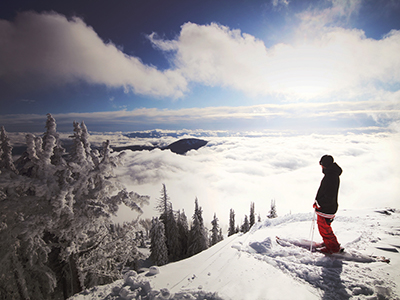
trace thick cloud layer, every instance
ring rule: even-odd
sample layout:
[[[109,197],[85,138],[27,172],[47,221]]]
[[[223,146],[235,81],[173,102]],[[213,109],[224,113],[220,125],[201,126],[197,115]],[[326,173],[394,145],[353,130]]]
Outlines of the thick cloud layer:
[[[146,94],[158,96],[180,97],[186,89],[186,80],[176,72],[169,70],[162,72],[152,66],[144,65],[139,58],[126,55],[115,45],[110,42],[106,43],[97,35],[93,28],[89,27],[79,18],[68,19],[64,16],[56,13],[46,13],[40,14],[33,12],[19,13],[14,23],[0,19],[0,79],[5,80],[12,84],[23,81],[22,89],[25,84],[31,85],[61,85],[81,80],[94,84],[103,84],[109,87],[121,87],[139,94]]]
[[[339,198],[340,210],[348,208],[383,207],[398,207],[398,200],[400,196],[400,172],[398,168],[400,161],[396,153],[400,143],[399,134],[381,134],[319,135],[246,137],[212,138],[207,146],[183,156],[160,150],[127,153],[125,164],[118,172],[124,182],[131,188],[137,192],[150,195],[152,204],[146,209],[146,217],[154,214],[155,201],[160,195],[162,183],[166,184],[174,209],[184,209],[188,217],[193,215],[195,197],[203,208],[205,220],[209,223],[215,212],[222,223],[227,224],[229,219],[229,209],[234,208],[237,222],[241,223],[249,212],[251,202],[255,202],[256,213],[265,218],[270,208],[270,199],[275,199],[279,216],[290,213],[312,211],[312,205],[323,174],[318,163],[321,156],[325,154],[331,154],[343,169]]]
[[[214,86],[228,86],[252,94],[267,94],[282,95],[301,98],[325,97],[340,94],[353,97],[357,93],[362,94],[370,90],[365,85],[380,83],[394,83],[400,81],[400,59],[397,54],[400,50],[400,32],[393,30],[381,40],[367,39],[362,30],[348,30],[337,27],[322,30],[315,37],[309,37],[307,31],[300,34],[308,37],[292,44],[278,44],[268,49],[263,42],[253,36],[217,24],[201,25],[187,23],[182,26],[180,35],[176,40],[168,41],[157,39],[154,35],[150,36],[152,42],[164,51],[176,51],[175,63],[188,80]]]

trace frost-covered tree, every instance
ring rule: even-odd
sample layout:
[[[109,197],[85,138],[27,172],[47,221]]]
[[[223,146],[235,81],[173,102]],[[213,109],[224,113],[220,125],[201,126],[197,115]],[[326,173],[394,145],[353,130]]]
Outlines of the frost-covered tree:
[[[249,231],[250,227],[247,215],[245,215],[245,218],[240,230],[241,232],[245,233]]]
[[[276,210],[276,206],[274,198],[272,201],[271,199],[271,208],[267,216],[267,217],[271,219],[272,218],[276,218],[278,216]]]
[[[60,139],[56,129],[56,121],[52,116],[51,114],[47,114],[47,118],[45,128],[46,128],[46,132],[44,133],[43,140],[43,149],[46,149],[47,145],[47,143],[50,143],[53,147],[53,153],[51,157],[52,164],[57,165],[64,165],[65,167],[65,162],[63,158],[63,156],[65,153],[65,149],[62,147]]]
[[[181,211],[178,211],[177,218],[177,222],[178,232],[180,247],[180,252],[179,259],[181,259],[186,258],[188,249],[189,229],[187,218],[184,211],[180,212]]]
[[[211,222],[212,226],[211,233],[211,246],[215,245],[217,243],[222,240],[222,233],[218,223],[218,219],[216,216],[216,214],[215,213],[213,219]]]
[[[151,253],[150,257],[153,263],[154,264],[160,266],[168,263],[168,252],[167,248],[164,228],[164,224],[157,218],[153,218],[152,222],[152,226],[150,232],[151,245],[150,248]]]
[[[165,226],[165,221],[168,217],[170,210],[172,210],[172,205],[170,201],[170,199],[167,192],[166,185],[164,184],[163,183],[161,191],[161,195],[157,202],[156,209],[159,211],[160,215],[160,221],[161,219],[164,223]]]
[[[222,230],[220,227],[219,231],[218,240],[221,241],[225,238],[223,238]]]
[[[195,210],[193,216],[193,222],[189,234],[189,238],[188,255],[191,256],[196,254],[208,248],[208,238],[207,233],[205,229],[202,214],[202,208],[198,206],[198,200],[196,197],[195,202]]]
[[[140,219],[139,224],[143,227],[146,232],[146,237],[149,238],[149,234],[152,224],[152,220],[148,218],[144,219]]]
[[[18,172],[14,164],[12,157],[12,147],[4,126],[1,126],[0,141],[1,141],[0,148],[0,169],[7,170],[13,173],[18,173]]]
[[[230,209],[229,227],[228,232],[228,236],[230,236],[236,233],[235,226],[235,213],[233,209]]]
[[[119,157],[111,156],[109,143],[105,143],[97,165],[90,163],[90,153],[84,151],[71,156],[61,155],[64,151],[58,137],[54,118],[49,113],[46,124],[46,131],[43,137],[37,137],[32,134],[27,134],[27,148],[18,165],[20,169],[19,175],[12,179],[1,173],[0,188],[0,256],[2,260],[0,267],[0,292],[10,299],[52,299],[61,297],[65,298],[94,284],[105,283],[118,278],[119,274],[115,266],[122,266],[138,257],[134,244],[129,245],[128,241],[113,234],[111,216],[115,214],[122,203],[141,214],[141,207],[148,202],[148,197],[129,192],[122,188],[113,175],[113,170]]]
[[[160,213],[160,219],[164,224],[166,240],[169,256],[171,261],[177,260],[181,251],[179,241],[178,230],[171,202],[169,197],[167,193],[166,185],[164,183],[161,190],[161,196],[158,200],[156,208]]]
[[[255,206],[254,202],[251,202],[250,207],[250,224],[249,222],[250,229],[255,223]]]
[[[169,222],[168,218],[172,215],[170,213],[172,210],[172,204],[169,197],[167,191],[166,186],[164,183],[160,192],[161,195],[157,202],[156,208],[159,212],[160,214],[160,218],[159,218],[164,224],[166,235],[167,240],[168,240],[167,231],[168,224]]]
[[[174,261],[178,260],[181,253],[181,245],[179,241],[179,232],[177,224],[174,215],[174,213],[171,206],[171,209],[168,214],[166,221],[167,225],[166,230],[167,246],[169,255],[169,259],[170,261]]]

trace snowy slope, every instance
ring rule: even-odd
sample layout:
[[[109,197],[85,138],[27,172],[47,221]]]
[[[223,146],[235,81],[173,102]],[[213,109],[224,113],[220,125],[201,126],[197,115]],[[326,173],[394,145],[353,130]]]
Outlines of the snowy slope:
[[[281,246],[275,241],[276,236],[300,239],[308,239],[311,235],[312,213],[285,216],[255,224],[249,233],[231,236],[213,247],[191,258],[164,266],[158,268],[159,273],[155,275],[144,273],[100,287],[76,295],[71,299],[135,299],[134,294],[149,297],[145,299],[209,299],[308,299],[400,299],[400,211],[372,210],[358,211],[340,211],[332,226],[340,242],[347,252],[363,254],[383,255],[391,259],[390,263],[353,260],[329,257],[319,253],[312,253],[305,249],[294,246]],[[321,241],[316,228],[314,240]],[[215,292],[219,295],[214,297],[210,294]]]

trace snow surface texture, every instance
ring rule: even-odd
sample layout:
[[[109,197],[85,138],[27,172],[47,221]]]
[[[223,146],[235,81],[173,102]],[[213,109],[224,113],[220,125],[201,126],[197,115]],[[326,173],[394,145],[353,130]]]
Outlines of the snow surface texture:
[[[368,255],[384,256],[391,259],[390,264],[356,257],[355,259],[326,256],[320,253],[313,253],[306,249],[291,245],[280,246],[275,240],[276,236],[295,239],[309,239],[311,235],[313,213],[289,215],[256,223],[248,233],[234,235],[191,258],[159,267],[155,267],[139,275],[133,271],[126,273],[123,279],[109,285],[96,287],[76,295],[70,299],[235,299],[239,300],[274,299],[400,299],[400,210],[368,210],[356,211],[340,211],[332,226],[342,246],[350,253],[364,257]],[[314,241],[321,242],[317,229],[315,228]]]

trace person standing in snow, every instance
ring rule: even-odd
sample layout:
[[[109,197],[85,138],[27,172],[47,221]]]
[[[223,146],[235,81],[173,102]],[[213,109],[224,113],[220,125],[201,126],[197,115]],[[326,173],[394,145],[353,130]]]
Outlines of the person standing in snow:
[[[327,253],[335,253],[340,252],[341,249],[336,237],[332,230],[331,225],[332,221],[333,221],[338,208],[338,193],[340,182],[339,176],[342,174],[342,170],[334,161],[333,157],[329,155],[324,155],[319,162],[322,168],[324,175],[317,193],[313,207],[314,207],[317,215],[317,223],[319,231],[324,243],[323,247],[319,249],[320,252]]]

